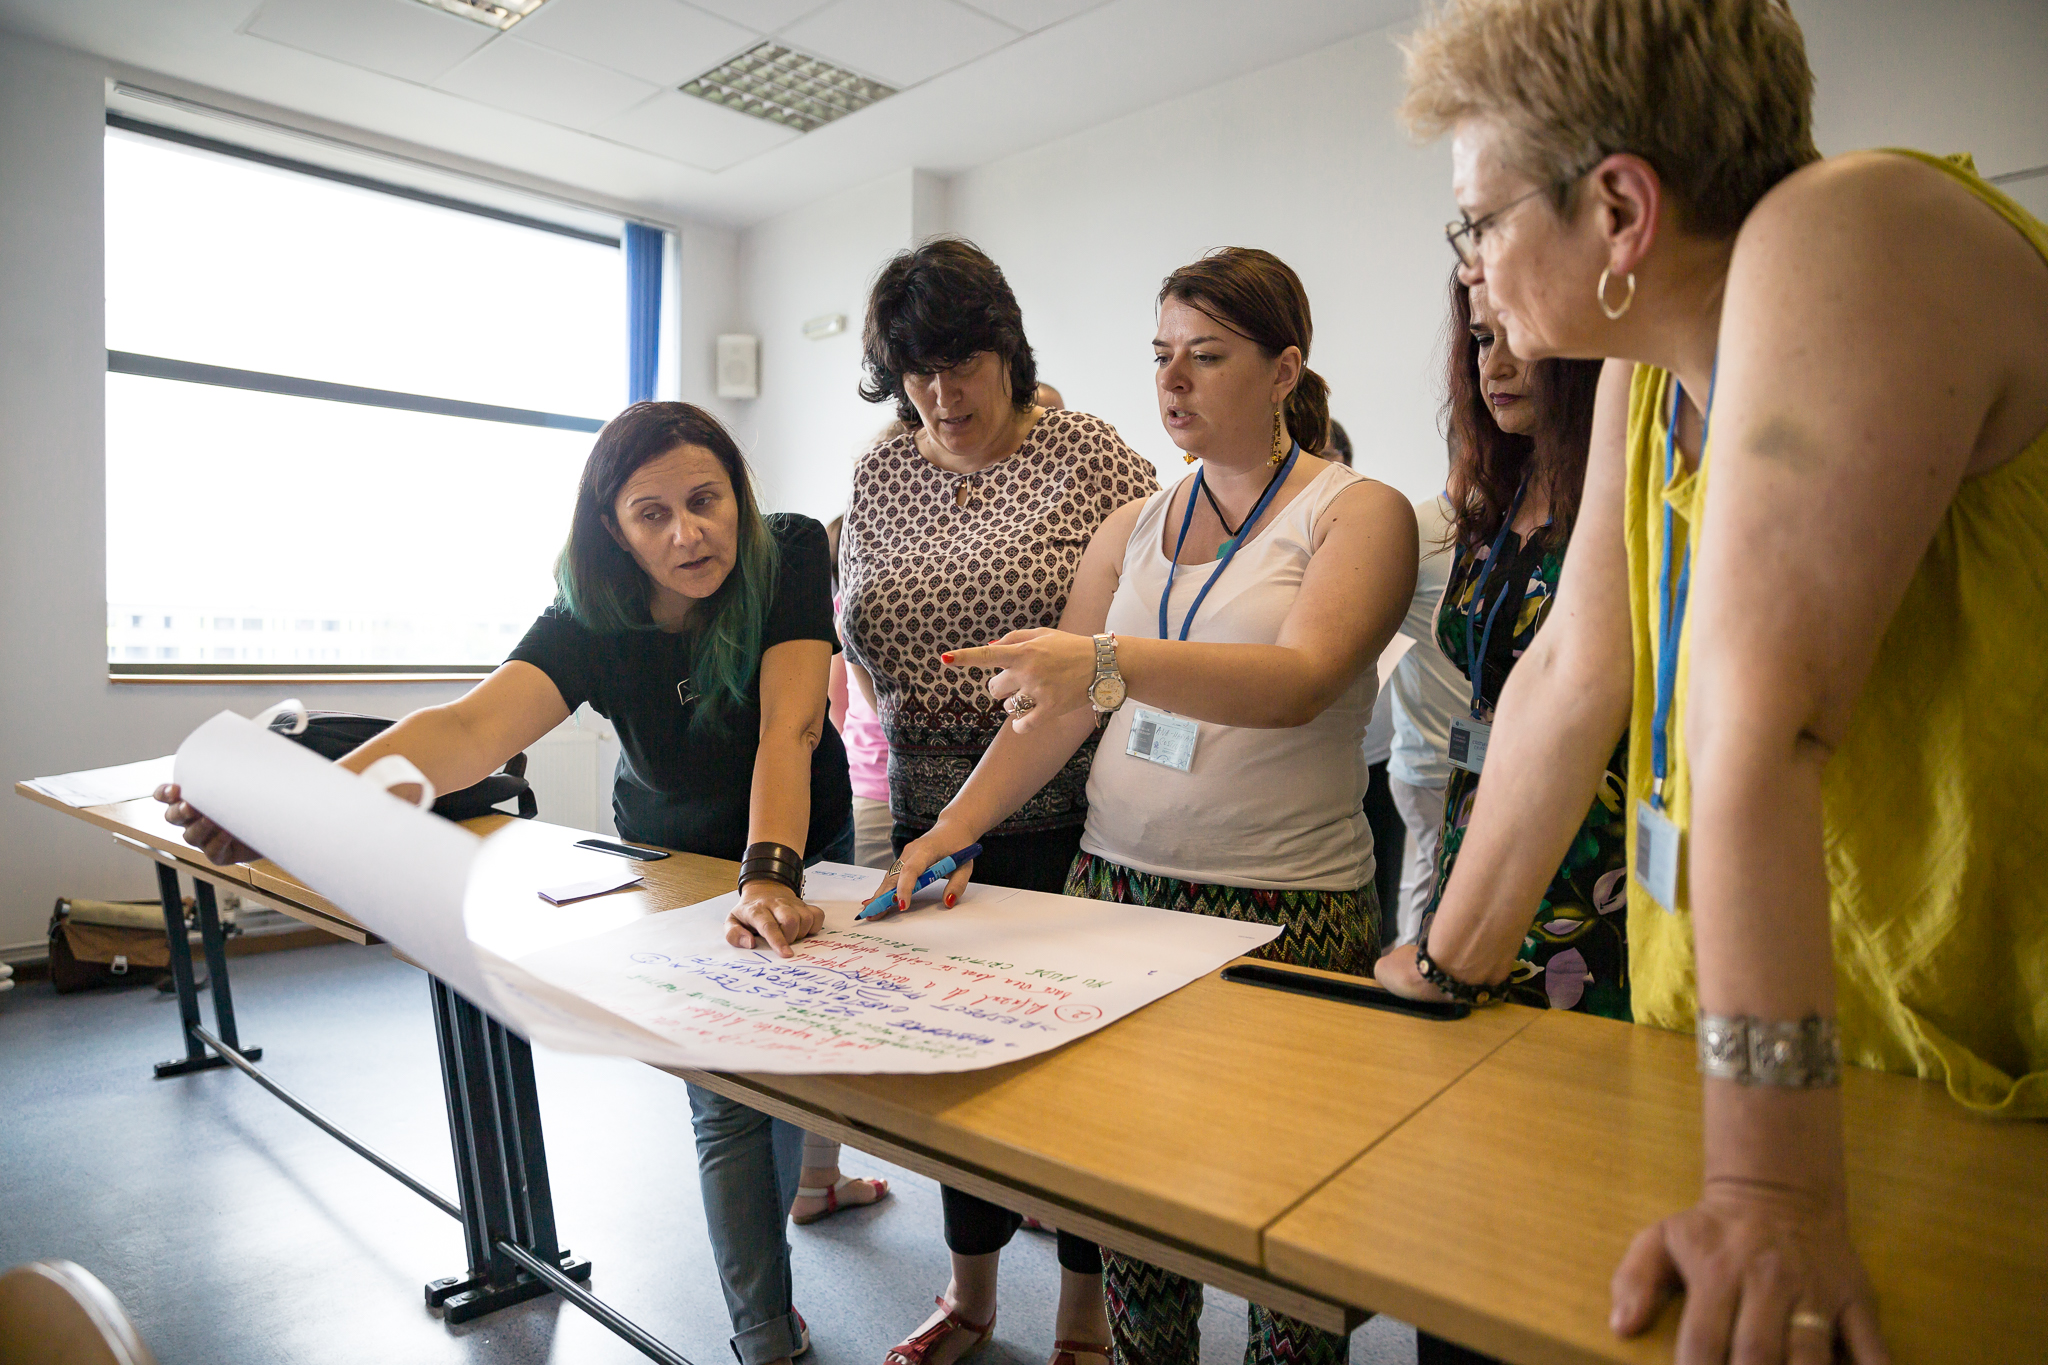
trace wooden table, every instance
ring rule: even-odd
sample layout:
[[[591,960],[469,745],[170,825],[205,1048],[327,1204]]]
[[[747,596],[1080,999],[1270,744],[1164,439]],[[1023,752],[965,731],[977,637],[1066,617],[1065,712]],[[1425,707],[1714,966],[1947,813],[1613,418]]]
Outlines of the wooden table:
[[[1267,1231],[1268,1272],[1341,1301],[1371,1305],[1481,1350],[1529,1365],[1668,1361],[1678,1312],[1674,1306],[1645,1339],[1620,1342],[1607,1329],[1609,1279],[1632,1235],[1658,1218],[1693,1204],[1701,1181],[1701,1106],[1693,1037],[1574,1014],[1548,1012]],[[2048,1360],[2048,1125],[1977,1119],[1933,1084],[1849,1066],[1842,1085],[1853,1235],[1879,1295],[1881,1318],[1897,1365]]]
[[[1676,1309],[1645,1339],[1619,1343],[1606,1329],[1608,1280],[1626,1242],[1642,1225],[1692,1203],[1699,1181],[1699,1089],[1690,1037],[1568,1014],[1497,1007],[1445,1024],[1225,983],[1212,975],[1065,1049],[1004,1067],[943,1076],[679,1075],[1007,1206],[1326,1327],[1344,1329],[1375,1309],[1523,1365],[1670,1360]],[[1974,1360],[2014,1362],[2048,1358],[2048,1125],[1978,1121],[1931,1084],[1849,1068],[1844,1085],[1854,1226],[1898,1365]],[[499,951],[586,935],[730,890],[734,864],[682,854],[643,867],[644,887],[558,909],[512,895],[488,932]],[[353,938],[361,928],[275,867],[217,868],[180,843],[153,801],[65,812],[105,827],[136,848]],[[574,842],[583,832],[490,816],[471,827],[549,846]]]
[[[1067,1048],[1001,1067],[947,1075],[771,1076],[674,1071],[686,1079],[1049,1223],[1339,1332],[1366,1316],[1360,1309],[1273,1279],[1261,1267],[1264,1229],[1541,1014],[1520,1008],[1487,1011],[1455,1026],[1220,981],[1214,973]],[[504,919],[476,927],[496,952],[515,957],[555,941],[599,933],[639,916],[730,892],[737,867],[730,862],[680,854],[641,867],[643,887],[557,909],[508,887]],[[581,833],[533,821],[506,827],[500,838],[571,843]]]

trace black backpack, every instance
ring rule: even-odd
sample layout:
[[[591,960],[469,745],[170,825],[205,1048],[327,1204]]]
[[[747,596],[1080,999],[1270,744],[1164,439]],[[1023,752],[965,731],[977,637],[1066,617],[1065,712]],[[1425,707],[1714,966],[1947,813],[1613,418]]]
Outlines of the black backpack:
[[[526,777],[527,755],[521,751],[498,772],[469,787],[439,796],[431,808],[435,814],[455,822],[493,813],[503,802],[518,799],[517,818],[532,819],[537,815],[537,799]],[[305,730],[295,734],[288,732],[289,714],[272,723],[273,730],[332,761],[338,760],[394,724],[392,720],[359,714],[308,710]]]

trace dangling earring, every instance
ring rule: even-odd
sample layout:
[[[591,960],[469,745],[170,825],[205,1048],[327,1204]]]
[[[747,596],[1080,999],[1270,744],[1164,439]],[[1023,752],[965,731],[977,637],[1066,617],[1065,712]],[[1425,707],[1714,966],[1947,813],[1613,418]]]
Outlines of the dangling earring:
[[[1185,463],[1189,465],[1196,463],[1199,457],[1191,453],[1184,453],[1183,458]]]
[[[1633,272],[1629,273],[1626,278],[1627,294],[1618,307],[1610,307],[1605,297],[1611,273],[1604,268],[1596,287],[1596,298],[1605,316],[1611,320],[1618,320],[1623,317],[1632,305],[1636,287],[1636,281]]]
[[[1286,430],[1281,410],[1276,408],[1274,418],[1272,453],[1268,462],[1270,467],[1278,467],[1285,460],[1287,451]]]

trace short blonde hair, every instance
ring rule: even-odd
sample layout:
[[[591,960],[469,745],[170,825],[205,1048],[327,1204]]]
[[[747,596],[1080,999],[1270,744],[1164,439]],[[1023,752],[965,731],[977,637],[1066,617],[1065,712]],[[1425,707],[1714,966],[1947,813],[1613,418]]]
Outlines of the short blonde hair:
[[[1400,112],[1413,133],[1430,138],[1469,116],[1500,119],[1508,130],[1510,163],[1539,180],[1566,182],[1617,151],[1640,155],[1656,169],[1688,230],[1714,236],[1732,235],[1765,192],[1791,172],[1820,157],[1812,138],[1812,78],[1800,30],[1785,0],[1442,0],[1404,44],[1408,90]],[[1560,209],[1570,202],[1568,188],[1555,197]]]

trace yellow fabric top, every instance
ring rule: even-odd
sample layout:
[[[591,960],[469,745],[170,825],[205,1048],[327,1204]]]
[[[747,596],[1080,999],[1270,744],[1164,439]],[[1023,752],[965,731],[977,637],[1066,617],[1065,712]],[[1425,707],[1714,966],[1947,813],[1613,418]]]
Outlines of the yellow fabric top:
[[[1823,813],[1840,1023],[1847,1061],[1939,1081],[1966,1107],[2003,1117],[2048,1116],[2048,829],[2048,429],[2006,464],[1962,483],[1891,621],[1843,742],[1823,772]],[[1633,626],[1634,688],[1629,769],[1631,809],[1649,794],[1664,503],[1672,504],[1675,552],[1688,555],[1707,489],[1707,463],[1689,473],[1680,461],[1667,488],[1663,452],[1673,384],[1667,372],[1639,365],[1630,392],[1625,519]],[[1696,975],[1682,864],[1680,907],[1667,913],[1631,879],[1627,914],[1636,1021],[1690,1031],[1695,1021]],[[1684,830],[1689,822],[1689,778],[1682,740],[1690,640],[1681,636],[1665,794],[1666,812]],[[2048,228],[1980,178],[1968,158],[1901,152],[1950,173],[2011,222],[2048,259]]]

